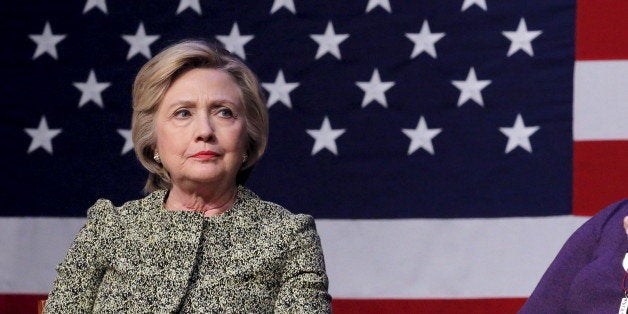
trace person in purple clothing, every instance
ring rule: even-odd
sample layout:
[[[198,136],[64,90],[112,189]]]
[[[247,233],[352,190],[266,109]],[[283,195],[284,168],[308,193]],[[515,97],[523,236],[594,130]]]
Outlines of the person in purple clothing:
[[[611,205],[592,217],[571,235],[545,273],[530,297],[521,309],[519,313],[525,314],[530,313],[625,313],[628,306],[628,274],[623,263],[628,251],[628,216],[628,199]]]

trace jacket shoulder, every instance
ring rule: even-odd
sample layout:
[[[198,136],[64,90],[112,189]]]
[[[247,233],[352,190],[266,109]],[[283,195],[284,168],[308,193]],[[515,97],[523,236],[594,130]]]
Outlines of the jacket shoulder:
[[[314,220],[311,215],[301,214],[296,214],[276,203],[269,201],[263,200],[254,193],[247,189],[244,189],[243,202],[242,206],[245,206],[246,211],[250,212],[255,220],[269,224],[279,224],[285,227],[296,227],[299,225],[311,223],[313,224]]]
[[[163,190],[158,190],[149,194],[142,198],[128,201],[124,203],[118,208],[119,214],[123,216],[132,215],[136,215],[142,213],[146,213],[161,209],[165,195],[167,191]]]
[[[258,198],[252,202],[248,202],[250,206],[249,210],[253,213],[251,217],[263,226],[262,229],[275,234],[282,234],[283,236],[292,237],[298,236],[299,234],[310,233],[316,234],[316,230],[314,218],[310,215],[304,214],[296,214],[282,206],[273,202],[262,200]]]

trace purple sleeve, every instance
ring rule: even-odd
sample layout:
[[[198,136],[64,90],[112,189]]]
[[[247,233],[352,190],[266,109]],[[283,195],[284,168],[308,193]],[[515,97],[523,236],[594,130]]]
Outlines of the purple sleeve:
[[[584,272],[591,271],[592,261],[601,254],[615,253],[617,250],[616,243],[624,243],[626,238],[622,225],[623,218],[626,213],[626,201],[622,201],[606,208],[591,218],[571,235],[545,273],[530,297],[521,309],[519,313],[525,314],[530,313],[567,313],[569,308],[577,307],[579,302],[587,303],[587,301],[574,297],[572,289],[575,277],[581,278]],[[584,308],[586,308],[586,304],[582,304]]]

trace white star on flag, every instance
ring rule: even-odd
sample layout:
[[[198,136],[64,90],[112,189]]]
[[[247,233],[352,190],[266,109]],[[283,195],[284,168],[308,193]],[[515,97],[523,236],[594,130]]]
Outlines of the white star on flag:
[[[387,100],[385,96],[385,92],[389,89],[395,85],[395,82],[382,82],[379,74],[378,69],[375,69],[369,82],[356,82],[356,85],[364,91],[364,95],[363,100],[361,104],[362,108],[366,107],[370,102],[374,100],[384,107],[387,107]]]
[[[434,156],[434,150],[432,142],[432,139],[441,133],[442,129],[438,128],[434,129],[429,129],[426,122],[424,117],[421,116],[417,125],[416,129],[402,129],[402,132],[411,139],[407,154],[410,155],[417,150],[421,148]]]
[[[189,8],[193,10],[198,13],[198,16],[202,14],[201,8],[199,0],[180,0],[177,10],[176,14],[178,15],[179,14],[185,10]]]
[[[425,52],[434,58],[437,58],[437,53],[435,47],[435,43],[447,34],[443,33],[431,33],[428,21],[424,19],[421,29],[419,33],[405,33],[406,37],[411,40],[414,44],[413,50],[411,54],[411,58],[413,58],[424,52]]]
[[[108,88],[111,84],[107,82],[98,82],[95,73],[93,69],[91,69],[87,81],[83,83],[79,82],[74,82],[73,85],[82,92],[78,107],[80,108],[90,100],[97,104],[101,108],[105,108],[101,96],[101,92]]]
[[[270,13],[272,14],[276,12],[281,8],[284,7],[294,14],[296,14],[296,9],[293,0],[274,0]]]
[[[333,25],[331,21],[328,23],[324,34],[313,34],[309,36],[320,45],[319,46],[315,58],[318,59],[327,53],[329,53],[336,57],[337,59],[341,59],[341,55],[339,45],[350,36],[347,34],[336,34]]]
[[[515,121],[513,127],[501,127],[500,131],[509,138],[506,146],[505,153],[508,153],[518,147],[521,147],[527,151],[531,153],[532,152],[532,148],[529,137],[541,128],[538,126],[534,126],[526,127],[523,120],[521,114],[518,114]]]
[[[215,37],[222,42],[227,50],[237,55],[243,59],[246,59],[244,45],[255,37],[252,35],[241,35],[239,29],[237,22],[233,26],[229,35],[219,35]]]
[[[142,22],[140,22],[138,29],[135,35],[122,35],[122,37],[130,46],[129,51],[127,55],[127,60],[129,60],[137,54],[140,53],[147,58],[151,58],[151,52],[149,46],[154,42],[160,38],[160,35],[148,35],[146,34],[144,26]]]
[[[96,8],[100,9],[103,13],[108,14],[107,9],[106,0],[87,0],[85,5],[84,7],[83,14],[87,14],[86,13],[94,8]]]
[[[31,136],[32,140],[27,152],[29,154],[35,150],[40,147],[47,151],[51,155],[53,154],[52,139],[62,132],[62,129],[50,129],[45,116],[42,116],[39,125],[36,129],[34,128],[24,128],[25,132],[30,136]]]
[[[507,56],[509,57],[518,51],[522,50],[528,54],[529,56],[533,56],[534,54],[531,42],[543,32],[539,30],[532,31],[528,31],[526,23],[524,18],[521,18],[516,31],[504,31],[501,33],[511,41],[511,43]]]
[[[464,1],[462,5],[461,12],[463,12],[473,5],[476,5],[485,11],[487,11],[487,7],[486,0],[464,0]]]
[[[118,129],[117,131],[119,135],[121,135],[125,140],[125,142],[123,147],[121,151],[121,155],[123,155],[132,150],[134,146],[132,140],[132,135],[131,130],[127,129]]]
[[[280,101],[289,108],[292,108],[292,105],[289,93],[297,87],[299,86],[299,83],[287,83],[285,80],[284,75],[282,70],[279,71],[274,83],[262,83],[262,86],[270,93],[269,98],[267,103],[269,108],[275,103]]]
[[[311,129],[305,130],[315,141],[311,154],[314,155],[320,151],[324,148],[328,149],[331,152],[335,155],[338,155],[337,148],[335,140],[344,133],[345,133],[345,129],[332,129],[329,120],[326,115],[320,129]]]
[[[379,6],[383,8],[385,10],[390,13],[392,13],[391,5],[390,4],[389,0],[369,0],[368,5],[367,3],[366,13],[370,12],[372,10],[377,6]]]
[[[29,38],[34,41],[37,45],[36,49],[32,58],[35,59],[42,55],[42,54],[47,53],[51,56],[56,60],[58,57],[56,47],[56,45],[67,36],[64,34],[58,35],[54,35],[52,32],[50,23],[47,21],[44,27],[42,34],[39,35],[35,34],[30,34]]]
[[[460,94],[457,105],[459,107],[469,100],[472,100],[481,106],[484,106],[483,99],[481,93],[482,90],[490,84],[491,84],[491,80],[479,80],[477,79],[475,71],[472,66],[469,71],[468,75],[465,81],[452,81],[452,84],[460,90]]]

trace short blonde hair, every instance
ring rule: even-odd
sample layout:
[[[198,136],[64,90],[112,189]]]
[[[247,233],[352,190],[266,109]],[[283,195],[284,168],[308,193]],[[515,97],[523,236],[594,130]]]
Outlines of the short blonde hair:
[[[248,173],[241,177],[244,170],[254,165],[262,155],[266,147],[268,136],[268,117],[266,101],[258,80],[254,73],[240,60],[219,46],[196,40],[186,40],[168,47],[147,62],[139,71],[134,82],[132,94],[133,99],[132,132],[132,138],[137,157],[141,163],[150,173],[143,191],[150,192],[159,189],[170,189],[172,185],[169,175],[162,165],[154,161],[154,150],[156,143],[154,120],[158,107],[168,89],[177,78],[188,71],[197,68],[209,68],[223,71],[231,76],[238,85],[242,95],[241,101],[245,108],[245,126],[248,140],[246,152],[248,157],[240,170],[236,182],[241,183],[245,180]]]

